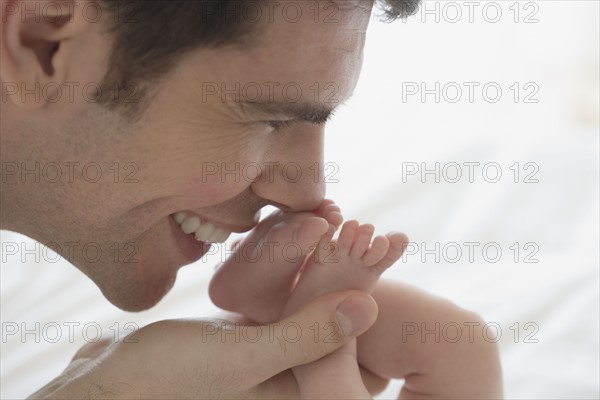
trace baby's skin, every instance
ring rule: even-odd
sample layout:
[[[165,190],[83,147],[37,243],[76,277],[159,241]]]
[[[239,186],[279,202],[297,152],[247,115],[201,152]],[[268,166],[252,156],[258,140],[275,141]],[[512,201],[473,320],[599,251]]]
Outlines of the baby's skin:
[[[502,394],[499,363],[496,349],[483,349],[479,346],[456,347],[457,357],[469,359],[469,366],[455,371],[439,370],[440,362],[426,362],[418,358],[426,357],[435,360],[438,355],[446,360],[455,350],[436,343],[414,342],[412,349],[408,346],[414,338],[399,346],[400,336],[405,334],[395,319],[382,320],[381,315],[411,314],[411,325],[417,321],[428,323],[437,314],[429,310],[440,309],[444,317],[454,322],[477,317],[445,301],[409,287],[401,293],[387,285],[375,291],[380,275],[401,257],[409,239],[404,234],[395,232],[373,237],[375,227],[352,220],[344,222],[339,208],[332,200],[325,200],[314,212],[292,213],[277,211],[263,220],[240,242],[236,244],[236,252],[220,265],[211,282],[209,292],[212,301],[221,308],[238,313],[259,323],[275,322],[288,316],[313,299],[329,292],[356,289],[373,294],[380,307],[380,317],[370,331],[358,340],[358,355],[356,340],[336,352],[313,363],[294,368],[293,372],[302,398],[311,398],[311,392],[319,388],[318,393],[324,393],[322,388],[328,386],[332,373],[348,376],[356,376],[360,373],[371,393],[360,391],[361,385],[349,382],[357,387],[357,398],[365,398],[382,389],[390,378],[406,379],[401,398],[429,398],[455,396],[459,398],[500,398]],[[463,378],[474,371],[485,371],[485,383],[471,385]],[[484,356],[468,357],[465,349],[480,352]],[[408,307],[422,310],[423,316],[415,317]],[[342,226],[336,241],[332,236]],[[335,397],[335,388],[331,388],[331,398]],[[392,348],[397,354],[389,354]]]
[[[312,299],[330,292],[355,289],[371,293],[382,273],[401,257],[407,239],[405,235],[393,232],[373,239],[374,227],[369,224],[360,225],[355,221],[345,222],[336,241],[330,240],[343,221],[339,207],[330,200],[326,200],[315,212],[291,213],[278,211],[265,218],[238,246],[238,257],[231,256],[219,267],[212,280],[209,291],[211,298],[216,305],[226,310],[238,312],[260,323],[275,322],[293,313]]]
[[[331,240],[343,220],[339,207],[330,200],[325,200],[315,212],[295,213],[275,212],[265,219],[238,246],[238,257],[231,257],[220,266],[211,282],[209,293],[214,303],[223,309],[238,312],[260,323],[274,322],[285,318],[316,297],[330,292],[354,289],[371,293],[382,273],[401,257],[407,240],[405,235],[395,232],[373,238],[374,226],[369,224],[360,225],[357,221],[347,221],[343,225],[336,241]],[[295,367],[293,371],[303,396],[310,398],[311,389],[326,385],[333,371],[355,376],[359,375],[356,353],[356,340],[333,354],[309,365]],[[293,257],[285,249],[295,249]],[[369,396],[359,390],[359,397]]]

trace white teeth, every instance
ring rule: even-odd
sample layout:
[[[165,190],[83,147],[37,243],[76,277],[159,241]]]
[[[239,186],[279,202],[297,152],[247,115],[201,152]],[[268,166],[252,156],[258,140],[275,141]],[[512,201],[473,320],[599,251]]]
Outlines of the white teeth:
[[[217,229],[214,225],[207,223],[205,223],[200,226],[195,232],[196,239],[200,241],[210,241],[213,237]]]
[[[186,214],[182,212],[177,212],[179,213],[174,214],[174,218],[177,223],[181,225],[181,224],[186,218]]]
[[[215,243],[223,243],[229,236],[231,232],[225,231],[223,229],[215,227],[215,226],[209,223],[204,223],[195,231],[195,236],[197,240],[206,242]]]
[[[189,217],[191,218],[187,218],[181,223],[181,227],[183,231],[187,234],[189,234],[196,231],[200,226],[200,222],[199,218],[195,217]]]
[[[173,215],[174,219],[180,226],[184,233],[188,234],[195,233],[195,236],[198,241],[213,243],[221,243],[225,242],[231,233],[215,226],[213,224],[206,222],[201,222],[199,218],[195,216],[187,216],[184,212],[179,212]]]
[[[230,235],[231,233],[227,231],[225,231],[219,228],[217,228],[212,234],[210,242],[211,241],[217,243],[221,243],[225,242]],[[196,235],[198,235],[197,232]]]

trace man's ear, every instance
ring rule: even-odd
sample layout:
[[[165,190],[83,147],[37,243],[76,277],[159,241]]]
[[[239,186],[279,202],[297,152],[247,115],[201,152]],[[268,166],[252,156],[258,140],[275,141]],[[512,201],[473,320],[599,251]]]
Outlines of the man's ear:
[[[39,91],[49,82],[63,83],[68,74],[68,51],[63,44],[72,39],[84,29],[86,25],[84,20],[75,16],[81,2],[40,0],[36,1],[20,0],[1,0],[0,5],[1,20],[0,41],[0,77],[3,86],[11,85],[21,91]],[[32,108],[44,107],[44,96],[37,95],[28,96],[10,96],[15,100],[15,104]]]

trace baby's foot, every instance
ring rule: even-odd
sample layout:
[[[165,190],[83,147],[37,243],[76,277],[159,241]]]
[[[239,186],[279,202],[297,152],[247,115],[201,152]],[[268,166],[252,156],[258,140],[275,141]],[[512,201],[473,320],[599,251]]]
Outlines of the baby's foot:
[[[401,257],[408,240],[404,234],[392,232],[384,236],[378,236],[371,240],[375,229],[371,224],[360,225],[355,221],[348,221],[343,225],[337,241],[330,243],[329,250],[320,253],[318,258],[309,257],[297,284],[286,305],[282,317],[283,318],[293,313],[312,299],[328,292],[356,289],[371,293],[382,273]],[[356,342],[353,341],[341,349],[313,363],[294,367],[293,372],[300,388],[309,389],[323,387],[329,383],[322,377],[332,375],[325,371],[348,372],[347,376],[359,376],[356,358]],[[311,395],[311,391],[305,391],[307,397]]]
[[[325,200],[318,209],[313,212],[293,213],[277,211],[259,223],[237,247],[236,251],[218,268],[210,283],[209,294],[214,304],[224,309],[240,313],[260,323],[277,321],[295,283],[299,269],[309,255],[318,244],[322,246],[328,243],[343,220],[338,206],[330,200]]]
[[[378,236],[371,240],[374,232],[374,227],[370,224],[359,225],[357,221],[348,221],[343,225],[337,241],[330,243],[328,250],[321,252],[318,257],[308,257],[306,264],[295,288],[290,297],[281,317],[283,318],[291,314],[316,297],[331,292],[355,289],[371,293],[375,286],[381,274],[401,257],[408,240],[404,234],[396,232],[391,232],[384,236]]]

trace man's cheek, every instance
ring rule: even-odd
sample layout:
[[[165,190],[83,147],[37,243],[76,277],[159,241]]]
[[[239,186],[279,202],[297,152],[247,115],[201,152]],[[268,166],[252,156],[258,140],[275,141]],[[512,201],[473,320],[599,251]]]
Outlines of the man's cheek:
[[[244,171],[241,163],[232,163],[226,164],[207,162],[202,165],[200,173],[191,180],[191,185],[185,190],[194,200],[194,204],[199,207],[204,206],[208,206],[224,202],[236,196],[248,188],[252,183],[257,175],[253,172]]]
[[[237,161],[233,162],[201,162],[201,168],[200,181],[203,185],[208,184],[215,187],[217,184],[228,187],[246,187],[252,184],[262,173],[262,167],[260,162],[252,161],[242,162]]]

